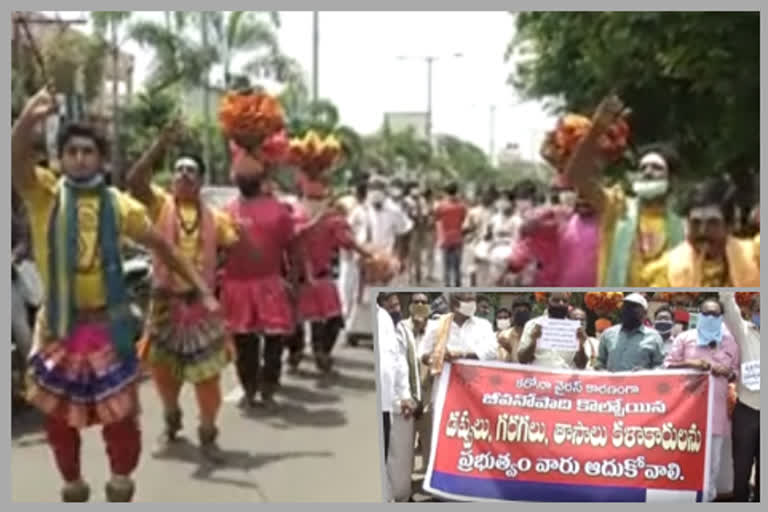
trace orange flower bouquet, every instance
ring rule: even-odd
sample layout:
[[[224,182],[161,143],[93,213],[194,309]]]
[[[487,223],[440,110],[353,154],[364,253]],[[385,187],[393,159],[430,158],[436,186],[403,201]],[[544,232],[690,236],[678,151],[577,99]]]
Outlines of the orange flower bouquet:
[[[578,145],[590,131],[592,123],[589,118],[576,114],[567,114],[559,120],[554,130],[549,132],[546,136],[540,152],[541,156],[556,169],[561,173]],[[603,157],[611,162],[618,160],[624,153],[627,147],[630,130],[629,126],[625,119],[619,117],[596,142]]]
[[[738,305],[742,307],[747,307],[751,306],[754,297],[759,296],[759,292],[735,292],[735,299]]]
[[[295,138],[290,140],[289,155],[290,162],[295,165],[311,180],[316,180],[325,172],[333,167],[339,160],[342,154],[342,147],[339,141],[332,134],[322,138],[316,131],[309,130],[303,138]]]
[[[285,123],[283,109],[277,99],[263,92],[243,91],[227,93],[221,101],[219,106],[218,117],[220,127],[225,136],[230,139],[249,152],[266,152],[274,155],[285,146],[287,150],[287,139],[284,134]]]
[[[691,305],[695,301],[699,294],[696,292],[656,292],[653,299],[675,305]]]
[[[584,297],[584,303],[589,309],[602,316],[607,315],[621,307],[625,296],[620,292],[587,292]]]
[[[365,276],[365,280],[369,283],[388,283],[396,276],[400,266],[399,260],[388,252],[375,252],[372,258],[366,258],[363,262],[363,269]]]
[[[548,299],[548,294],[545,292],[534,292],[534,297],[536,302],[544,304],[545,303],[547,303]]]

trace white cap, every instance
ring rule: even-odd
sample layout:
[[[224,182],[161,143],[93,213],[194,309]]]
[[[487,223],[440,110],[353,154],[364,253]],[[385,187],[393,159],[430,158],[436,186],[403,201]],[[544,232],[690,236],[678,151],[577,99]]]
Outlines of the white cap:
[[[624,298],[624,302],[630,302],[641,305],[646,311],[648,309],[648,305],[647,301],[644,296],[638,293],[632,293]]]

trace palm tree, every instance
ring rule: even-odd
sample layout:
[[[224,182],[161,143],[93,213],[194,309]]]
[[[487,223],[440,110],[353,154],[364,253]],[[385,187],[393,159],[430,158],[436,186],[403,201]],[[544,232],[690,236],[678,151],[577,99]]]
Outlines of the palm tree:
[[[118,185],[122,176],[120,171],[122,151],[121,152],[119,129],[120,129],[119,112],[119,90],[118,85],[120,49],[121,43],[119,35],[120,27],[132,16],[132,11],[96,11],[91,13],[92,20],[97,33],[103,36],[109,27],[112,56],[112,117],[114,137],[113,174],[113,180]]]

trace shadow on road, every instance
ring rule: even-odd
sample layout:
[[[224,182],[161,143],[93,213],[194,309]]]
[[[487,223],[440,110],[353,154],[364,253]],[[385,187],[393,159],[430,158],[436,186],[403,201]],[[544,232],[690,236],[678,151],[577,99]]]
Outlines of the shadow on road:
[[[258,490],[265,502],[267,500],[260,488],[257,484],[249,481],[225,477],[213,476],[217,471],[221,471],[234,469],[248,472],[279,461],[296,458],[319,457],[325,458],[332,457],[332,453],[327,451],[301,452],[291,452],[267,454],[256,454],[241,450],[232,450],[222,449],[226,462],[218,465],[202,460],[197,445],[191,443],[184,438],[179,438],[177,443],[173,444],[164,455],[152,457],[158,460],[169,460],[198,465],[191,478],[205,480],[212,483],[217,483]]]
[[[353,370],[358,370],[365,371],[373,373],[375,370],[375,365],[373,361],[362,361],[351,359],[344,357],[334,356],[334,365],[343,368]]]
[[[319,393],[303,387],[292,385],[281,384],[278,393],[278,395],[286,398],[292,401],[312,403],[335,403],[341,400],[339,396],[335,394]]]
[[[347,424],[347,420],[344,412],[338,409],[332,409],[328,408],[311,410],[302,405],[288,402],[281,402],[278,409],[274,412],[268,411],[262,408],[257,408],[244,411],[243,415],[247,418],[260,420],[274,418],[280,419],[284,421],[285,425],[271,423],[270,425],[277,428],[287,428],[291,425],[296,426],[312,426],[330,428],[343,426]]]
[[[37,409],[27,406],[23,410],[19,411],[17,415],[12,417],[11,433],[12,441],[31,434],[42,434],[43,438],[42,442],[45,443],[44,424],[44,420],[43,416]],[[23,440],[18,443],[19,446],[27,446],[41,443],[28,440]]]

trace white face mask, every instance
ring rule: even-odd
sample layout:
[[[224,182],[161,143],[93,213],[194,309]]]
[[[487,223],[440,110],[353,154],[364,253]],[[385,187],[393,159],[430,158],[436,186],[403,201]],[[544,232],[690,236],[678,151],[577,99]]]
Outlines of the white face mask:
[[[412,189],[409,195],[414,198],[418,198],[420,194],[418,189]]]
[[[458,312],[467,317],[471,317],[475,315],[477,309],[477,305],[476,301],[461,301],[459,304]]]
[[[368,194],[368,200],[370,204],[379,204],[383,203],[386,197],[385,193],[380,190],[371,190]]]
[[[390,189],[390,196],[394,198],[400,198],[403,194],[403,193],[402,189],[395,187],[394,187]]]
[[[310,217],[315,217],[322,209],[325,203],[321,200],[315,199],[310,199],[308,198],[304,200],[304,205]]]
[[[656,180],[642,180],[634,181],[632,185],[634,191],[640,198],[649,200],[658,198],[664,196],[668,191],[669,185],[669,181],[665,179],[658,179]]]
[[[499,200],[496,205],[497,209],[499,212],[503,212],[512,208],[512,204],[510,201],[506,200]]]
[[[525,214],[528,211],[533,207],[533,202],[530,200],[525,200],[521,199],[516,201],[516,211],[521,214]]]
[[[509,319],[500,319],[498,320],[497,321],[497,328],[500,330],[505,330],[510,328],[511,326],[511,320]]]
[[[563,205],[571,208],[575,205],[577,198],[577,194],[572,191],[564,191],[559,193],[559,202]]]

